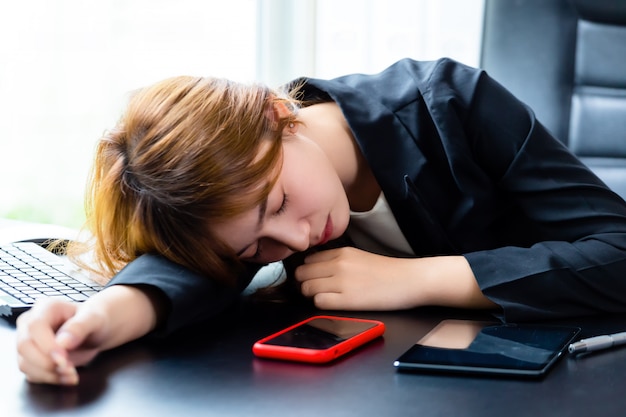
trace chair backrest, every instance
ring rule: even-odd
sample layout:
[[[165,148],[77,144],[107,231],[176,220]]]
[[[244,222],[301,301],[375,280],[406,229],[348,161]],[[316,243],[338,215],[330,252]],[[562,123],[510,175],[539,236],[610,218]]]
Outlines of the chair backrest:
[[[494,78],[500,82],[531,107],[539,119],[555,136],[561,140],[616,192],[626,199],[626,0],[485,0],[485,11],[481,66]]]

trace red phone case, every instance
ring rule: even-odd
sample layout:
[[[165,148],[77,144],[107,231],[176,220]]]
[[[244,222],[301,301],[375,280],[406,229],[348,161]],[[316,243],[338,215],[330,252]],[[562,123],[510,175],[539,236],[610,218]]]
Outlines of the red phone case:
[[[375,320],[361,319],[345,317],[323,315],[311,317],[264,338],[256,342],[253,346],[253,352],[257,357],[313,363],[324,363],[329,362],[384,334],[385,326],[382,322]],[[322,349],[302,348],[304,347],[272,345],[265,343],[296,328],[306,324],[316,319],[326,319],[336,321],[348,321],[371,324],[372,326],[328,348]]]

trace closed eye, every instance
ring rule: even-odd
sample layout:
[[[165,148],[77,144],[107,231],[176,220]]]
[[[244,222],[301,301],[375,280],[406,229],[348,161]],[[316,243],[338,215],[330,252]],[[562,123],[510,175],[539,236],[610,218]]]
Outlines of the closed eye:
[[[287,208],[289,201],[287,193],[283,193],[283,198],[280,206],[276,211],[273,216],[279,216],[285,212]],[[259,260],[261,256],[263,251],[262,244],[262,239],[257,242],[256,252],[255,250],[255,252],[250,259],[255,260]]]
[[[284,213],[287,207],[288,203],[288,195],[285,193],[283,193],[283,199],[281,205],[274,215],[278,216]]]

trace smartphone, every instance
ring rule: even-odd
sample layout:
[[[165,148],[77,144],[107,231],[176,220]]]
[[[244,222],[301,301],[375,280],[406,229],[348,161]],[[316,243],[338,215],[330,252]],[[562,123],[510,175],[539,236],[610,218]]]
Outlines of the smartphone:
[[[381,321],[334,316],[314,316],[260,340],[253,345],[253,353],[258,357],[291,361],[314,363],[327,363],[384,334],[385,326]]]

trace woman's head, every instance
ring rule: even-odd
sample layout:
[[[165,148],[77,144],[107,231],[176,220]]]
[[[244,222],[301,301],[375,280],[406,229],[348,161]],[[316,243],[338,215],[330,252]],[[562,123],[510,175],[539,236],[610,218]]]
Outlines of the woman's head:
[[[208,225],[232,218],[258,204],[266,197],[273,184],[281,158],[281,131],[292,120],[293,115],[276,116],[273,107],[284,100],[264,86],[238,84],[224,79],[185,77],[178,77],[166,80],[134,93],[119,124],[99,141],[89,186],[87,202],[88,225],[95,238],[94,254],[102,269],[110,274],[143,253],[155,252],[194,270],[224,279],[236,258],[229,247],[212,234]]]

